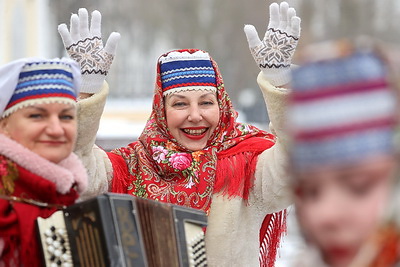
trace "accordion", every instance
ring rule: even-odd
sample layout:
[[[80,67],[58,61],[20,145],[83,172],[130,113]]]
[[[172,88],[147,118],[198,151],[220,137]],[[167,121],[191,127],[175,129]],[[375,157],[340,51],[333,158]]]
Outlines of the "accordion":
[[[207,266],[204,236],[204,228],[207,224],[207,217],[203,211],[176,205],[120,194],[107,193],[68,207],[55,213],[49,219],[37,218],[37,224],[45,266],[123,266],[165,267],[178,266]]]

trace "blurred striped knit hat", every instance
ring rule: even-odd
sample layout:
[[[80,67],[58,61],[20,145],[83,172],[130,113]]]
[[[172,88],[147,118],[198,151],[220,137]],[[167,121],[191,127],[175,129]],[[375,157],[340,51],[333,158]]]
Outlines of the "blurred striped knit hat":
[[[159,58],[160,65],[162,88],[164,96],[177,92],[199,90],[216,91],[216,75],[211,62],[209,54],[206,52],[199,50],[193,53],[189,53],[188,51],[173,51]]]
[[[353,51],[344,56],[308,63],[294,70],[292,74],[292,85],[293,91],[290,98],[287,112],[288,120],[288,132],[291,138],[290,151],[291,164],[294,171],[303,171],[317,166],[328,165],[342,165],[359,161],[374,156],[391,154],[395,153],[394,137],[397,120],[397,96],[393,85],[389,81],[389,69],[387,65],[379,55],[370,49]]]
[[[50,60],[44,59],[27,58],[14,61],[5,65],[0,68],[0,110],[1,118],[7,117],[18,109],[36,104],[51,103],[63,103],[75,105],[79,90],[81,77],[78,63],[67,58]]]

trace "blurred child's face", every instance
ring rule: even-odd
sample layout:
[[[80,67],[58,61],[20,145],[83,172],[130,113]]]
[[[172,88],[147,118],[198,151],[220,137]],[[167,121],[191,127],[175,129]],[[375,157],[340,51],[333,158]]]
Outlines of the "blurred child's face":
[[[322,168],[312,172],[298,174],[296,178],[298,182],[295,186],[295,202],[298,219],[305,238],[321,250],[324,260],[331,266],[337,267],[349,265],[361,246],[378,225],[379,221],[387,203],[390,192],[392,178],[395,170],[395,162],[393,158],[382,157],[345,168],[330,167]]]

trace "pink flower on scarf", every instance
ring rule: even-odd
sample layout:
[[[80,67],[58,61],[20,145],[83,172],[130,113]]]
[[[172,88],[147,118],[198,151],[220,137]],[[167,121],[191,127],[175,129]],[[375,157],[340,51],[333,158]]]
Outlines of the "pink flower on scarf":
[[[156,160],[159,164],[162,160],[163,162],[166,158],[167,153],[168,155],[168,150],[166,149],[162,146],[158,146],[156,147],[152,147],[153,152],[153,156],[152,156],[154,160]]]
[[[192,158],[190,154],[186,153],[176,153],[172,155],[169,161],[172,165],[173,168],[180,170],[184,170],[186,169],[190,166],[192,162]]]

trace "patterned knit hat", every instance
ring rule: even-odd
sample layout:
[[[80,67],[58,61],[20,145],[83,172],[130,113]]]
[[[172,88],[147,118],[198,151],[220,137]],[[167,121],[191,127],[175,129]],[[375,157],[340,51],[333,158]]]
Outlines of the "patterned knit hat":
[[[293,91],[288,106],[288,132],[292,140],[290,147],[290,155],[293,171],[302,171],[321,165],[343,165],[375,156],[393,154],[395,150],[394,141],[394,130],[396,125],[397,109],[397,97],[394,89],[388,78],[389,70],[387,65],[378,54],[371,50],[358,50],[341,57],[309,63],[294,70],[292,84]]]
[[[57,102],[75,105],[77,96],[79,92],[80,82],[81,77],[79,66],[76,62],[66,58],[49,60],[43,59],[28,58],[11,62],[0,68],[0,118],[6,117],[17,110],[21,108],[36,104]]]
[[[159,58],[160,63],[162,87],[164,96],[177,92],[193,90],[204,90],[216,92],[216,75],[211,63],[209,54],[203,51],[197,51],[193,53],[186,52],[173,51]]]

